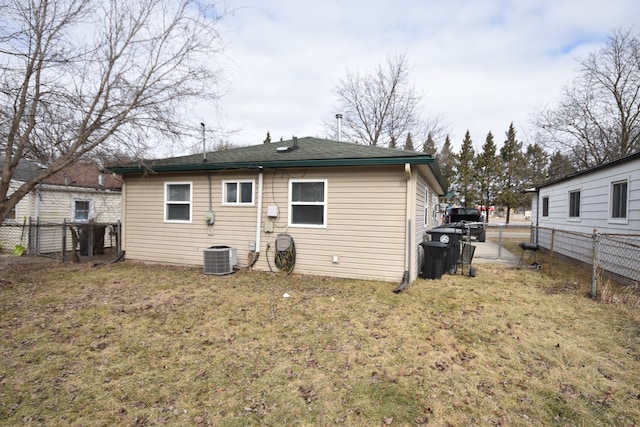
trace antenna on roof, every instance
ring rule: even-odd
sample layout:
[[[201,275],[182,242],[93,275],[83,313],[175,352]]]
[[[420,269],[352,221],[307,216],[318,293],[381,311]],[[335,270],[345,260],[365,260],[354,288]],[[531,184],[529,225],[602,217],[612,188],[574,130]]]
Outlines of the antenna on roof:
[[[207,162],[206,146],[205,133],[205,124],[201,122],[202,141],[203,147],[203,162]]]

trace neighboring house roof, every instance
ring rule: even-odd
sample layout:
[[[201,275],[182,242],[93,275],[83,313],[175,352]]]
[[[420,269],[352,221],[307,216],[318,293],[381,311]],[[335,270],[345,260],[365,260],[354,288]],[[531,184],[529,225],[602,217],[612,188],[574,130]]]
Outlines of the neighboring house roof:
[[[34,177],[41,172],[42,168],[33,162],[21,160],[18,164],[15,170],[13,177],[14,180],[23,181],[27,181]],[[2,173],[5,159],[6,157],[2,155],[0,158],[0,174]]]
[[[152,160],[147,162],[128,163],[108,168],[117,174],[128,174],[145,172],[150,170],[156,172],[200,171],[215,170],[273,168],[368,166],[399,165],[406,164],[425,165],[430,168],[445,193],[446,187],[436,161],[432,156],[425,153],[342,142],[310,137],[291,140],[218,151],[209,153]]]
[[[118,190],[122,188],[122,184],[109,174],[103,174],[103,182],[101,186],[100,179],[101,171],[98,163],[89,161],[79,161],[69,166],[49,177],[41,183],[45,184],[63,186],[114,190]],[[12,178],[18,181],[27,181],[33,178],[41,172],[44,168],[36,163],[28,160],[20,160]],[[0,174],[2,170],[4,157],[0,157]]]
[[[577,177],[589,174],[597,171],[602,170],[613,167],[633,161],[640,160],[640,151],[635,153],[634,153],[618,159],[593,167],[575,173],[561,178],[546,182],[538,186],[537,189],[539,189],[560,183],[571,180]]]
[[[110,174],[105,174],[96,162],[84,161],[80,161],[69,166],[60,171],[45,180],[44,183],[55,185],[60,185],[100,189],[117,190],[122,188],[122,184]],[[102,173],[102,186],[99,178]]]

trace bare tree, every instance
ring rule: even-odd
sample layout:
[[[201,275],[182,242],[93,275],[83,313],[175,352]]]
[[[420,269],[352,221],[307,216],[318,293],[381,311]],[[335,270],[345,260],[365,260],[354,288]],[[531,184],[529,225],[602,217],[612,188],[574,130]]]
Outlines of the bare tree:
[[[423,96],[416,91],[410,80],[408,60],[404,54],[388,58],[386,64],[378,66],[371,74],[364,74],[348,71],[345,78],[336,85],[335,92],[338,98],[338,111],[343,112],[342,131],[344,139],[357,143],[375,146],[389,146],[401,140],[402,136],[410,133],[424,141],[429,131],[442,132],[437,119],[423,120],[420,106]]]
[[[0,157],[2,172],[0,183],[0,221],[37,184],[82,157],[117,151],[133,157],[140,156],[162,136],[166,139],[184,134],[181,110],[188,102],[215,101],[218,97],[220,77],[211,60],[222,49],[216,25],[223,15],[213,6],[203,4],[196,0],[66,0],[58,1],[36,0],[0,0]],[[38,174],[10,192],[10,183],[21,159],[37,161],[45,166]]]
[[[563,90],[559,107],[540,112],[536,123],[542,133],[541,137],[547,147],[554,151],[558,150],[570,156],[579,169],[583,169],[622,157],[640,150],[640,41],[637,34],[619,29],[615,31],[604,48],[579,61],[579,76]]]

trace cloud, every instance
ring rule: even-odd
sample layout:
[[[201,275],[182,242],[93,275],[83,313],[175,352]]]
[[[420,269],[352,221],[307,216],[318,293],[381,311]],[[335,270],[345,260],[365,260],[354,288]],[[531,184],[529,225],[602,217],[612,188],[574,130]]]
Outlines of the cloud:
[[[588,1],[480,0],[450,0],[348,1],[229,0],[228,5],[234,11],[222,21],[222,35],[229,44],[226,54],[229,61],[227,68],[232,85],[221,101],[225,112],[220,125],[228,129],[241,129],[227,138],[236,145],[260,144],[269,130],[273,139],[301,136],[325,136],[324,123],[331,123],[336,112],[334,86],[348,69],[366,72],[385,61],[389,55],[406,52],[411,65],[411,78],[416,87],[425,93],[424,106],[425,113],[439,116],[448,129],[454,144],[458,146],[468,128],[476,146],[480,147],[490,130],[500,144],[511,121],[516,125],[521,141],[528,133],[532,115],[543,106],[555,104],[563,85],[575,77],[576,59],[603,46],[614,28],[633,26],[640,15],[640,3],[634,0]],[[197,120],[214,120],[203,111]]]

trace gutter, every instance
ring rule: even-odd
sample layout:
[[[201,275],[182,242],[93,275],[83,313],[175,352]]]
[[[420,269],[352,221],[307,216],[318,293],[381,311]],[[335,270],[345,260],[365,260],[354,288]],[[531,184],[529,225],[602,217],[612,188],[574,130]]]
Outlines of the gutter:
[[[264,168],[269,169],[295,168],[302,167],[322,167],[345,166],[382,166],[406,164],[404,165],[419,164],[424,165],[434,163],[434,159],[427,156],[416,156],[400,158],[396,157],[382,158],[331,159],[268,161],[252,162],[235,162],[184,164],[177,164],[159,165],[147,167],[137,166],[130,166],[114,167],[109,170],[115,173],[122,174],[142,173],[147,171],[162,172],[180,172],[213,170],[256,169]]]

